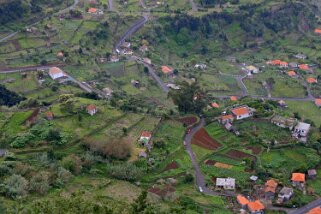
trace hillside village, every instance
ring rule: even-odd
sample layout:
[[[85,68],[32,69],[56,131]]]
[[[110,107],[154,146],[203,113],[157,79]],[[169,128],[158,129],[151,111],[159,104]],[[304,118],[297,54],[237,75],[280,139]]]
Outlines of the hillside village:
[[[245,26],[236,22],[237,18],[227,15],[248,9],[253,13],[259,13],[266,3],[249,4],[226,2],[219,5],[209,5],[204,8],[205,1],[178,2],[81,0],[66,11],[53,7],[47,18],[12,34],[7,24],[0,29],[0,65],[0,210],[10,213],[22,202],[26,204],[21,208],[25,213],[45,209],[67,214],[67,209],[82,210],[77,204],[81,204],[100,213],[144,213],[149,209],[156,213],[249,213],[253,214],[274,213],[312,214],[320,212],[321,206],[321,67],[319,54],[321,38],[320,19],[308,28],[300,22],[300,32],[290,32],[288,42],[280,29],[280,36],[266,27],[262,36],[257,35],[248,41],[242,36]],[[224,32],[214,39],[210,33],[208,37],[201,35],[206,31],[215,31],[216,22],[220,22],[219,32]],[[298,7],[295,2],[283,2],[287,8]],[[196,34],[194,23],[205,26]],[[270,7],[276,11],[284,6],[279,3]],[[313,49],[305,43],[315,42]],[[176,32],[178,25],[186,25]],[[173,32],[168,31],[168,24],[173,28]],[[211,24],[203,24],[212,19]],[[201,21],[196,17],[204,17]]]

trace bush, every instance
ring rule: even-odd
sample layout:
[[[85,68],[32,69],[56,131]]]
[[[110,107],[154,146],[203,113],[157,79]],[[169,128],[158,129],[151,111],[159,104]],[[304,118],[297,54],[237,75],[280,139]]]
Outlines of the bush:
[[[30,191],[35,192],[39,194],[43,195],[47,193],[50,187],[49,182],[49,177],[48,173],[44,172],[40,172],[40,173],[35,175],[31,178],[29,187]]]
[[[80,158],[74,154],[70,154],[72,155],[67,156],[62,159],[61,163],[64,168],[69,170],[73,173],[77,175],[81,173],[82,167],[82,162]]]
[[[142,168],[140,168],[130,163],[124,163],[126,164],[116,165],[112,165],[108,166],[107,171],[107,173],[114,177],[118,179],[130,181],[134,181],[135,180],[143,175],[143,171]]]
[[[20,197],[25,196],[28,192],[28,181],[23,177],[19,175],[13,174],[13,175],[9,177],[4,181],[4,185],[1,187],[4,187],[5,191],[5,195],[14,199]]]
[[[61,187],[65,185],[72,177],[72,176],[71,172],[62,167],[58,167],[57,170],[56,175],[56,179],[54,183],[54,186],[59,187]]]

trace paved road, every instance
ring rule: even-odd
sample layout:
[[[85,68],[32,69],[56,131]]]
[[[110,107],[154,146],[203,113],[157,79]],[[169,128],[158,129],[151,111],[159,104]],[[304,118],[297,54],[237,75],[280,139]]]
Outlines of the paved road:
[[[288,212],[288,214],[305,214],[310,210],[316,207],[320,207],[321,205],[321,198],[318,199],[312,202],[301,208],[291,211]]]
[[[114,48],[115,51],[120,49],[121,44],[127,39],[131,36],[137,31],[144,26],[144,25],[148,20],[149,14],[144,14],[144,16],[137,21],[131,26],[126,31],[115,45]]]
[[[53,15],[59,15],[67,12],[75,8],[76,6],[79,2],[79,0],[74,0],[74,3],[70,6],[62,10],[61,10],[54,14]],[[5,41],[13,37],[19,33],[20,31],[21,30],[17,31],[8,35],[3,38],[0,39],[0,43]],[[25,28],[29,28],[34,26],[38,24],[41,21],[38,21],[29,25],[25,26]],[[49,16],[44,18],[41,20],[46,19],[51,16],[53,16],[51,15]]]
[[[200,122],[196,127],[192,128],[190,132],[189,133],[185,135],[184,140],[186,145],[185,146],[187,152],[191,160],[195,172],[196,186],[197,184],[198,188],[201,188],[204,194],[216,196],[235,196],[235,193],[233,192],[219,192],[213,191],[207,188],[204,176],[201,171],[200,167],[193,152],[191,145],[191,141],[196,132],[198,131],[205,126],[205,121],[203,117]]]
[[[108,6],[109,10],[109,11],[113,11],[113,0],[109,0]]]

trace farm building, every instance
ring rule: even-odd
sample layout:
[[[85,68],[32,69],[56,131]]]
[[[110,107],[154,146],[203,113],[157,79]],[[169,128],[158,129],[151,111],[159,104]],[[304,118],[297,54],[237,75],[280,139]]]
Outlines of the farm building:
[[[89,105],[88,105],[86,109],[88,114],[90,114],[92,116],[97,113],[97,107],[95,105],[91,104]]]
[[[297,123],[297,119],[293,118],[287,118],[277,115],[276,115],[272,117],[271,122],[271,123],[283,128],[289,128],[291,131]]]
[[[292,136],[298,139],[303,142],[306,142],[307,140],[307,136],[309,132],[311,125],[307,123],[301,122],[299,122],[295,127],[293,131],[292,132]]]
[[[265,208],[263,204],[258,200],[250,202],[249,202],[247,206],[248,206],[249,212],[252,214],[264,214],[264,210]]]
[[[49,70],[49,75],[53,80],[62,79],[60,78],[65,78],[67,76],[65,72],[63,72],[60,68],[56,67],[51,67]]]
[[[276,192],[276,187],[277,189],[278,184],[275,180],[271,179],[267,181],[266,180],[264,192],[265,192],[265,198],[269,200],[273,199]]]
[[[278,196],[278,203],[282,203],[287,201],[290,200],[294,193],[293,189],[288,187],[283,187],[279,193]]]
[[[254,109],[250,108],[247,106],[241,106],[243,107],[238,107],[231,110],[232,113],[236,119],[237,120],[239,120],[251,117],[255,111]]]
[[[235,179],[233,178],[216,178],[216,187],[218,188],[222,188],[226,190],[234,190],[235,188]]]
[[[305,174],[303,173],[292,173],[292,179],[291,177],[292,185],[295,187],[301,190],[303,190],[305,186]]]

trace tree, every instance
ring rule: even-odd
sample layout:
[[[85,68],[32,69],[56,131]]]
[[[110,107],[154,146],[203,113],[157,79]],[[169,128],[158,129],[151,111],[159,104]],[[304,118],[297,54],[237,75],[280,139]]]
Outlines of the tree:
[[[145,191],[142,191],[138,198],[131,204],[131,213],[134,214],[140,213],[141,214],[151,214],[156,213],[156,212],[153,206],[147,202],[147,191],[143,190]]]
[[[169,95],[173,100],[173,101],[178,107],[179,111],[185,113],[185,114],[189,112],[201,113],[206,104],[204,100],[203,99],[204,93],[200,87],[197,81],[196,81],[191,84],[184,82],[180,84],[180,90],[171,91],[170,90]]]
[[[31,178],[29,186],[30,191],[35,192],[39,194],[43,195],[47,193],[50,187],[49,182],[49,177],[48,173],[44,172],[39,172],[41,173],[36,174]]]
[[[13,175],[7,178],[4,182],[5,193],[7,196],[16,199],[14,198],[25,196],[28,192],[28,182],[25,178],[20,175],[13,174]]]

